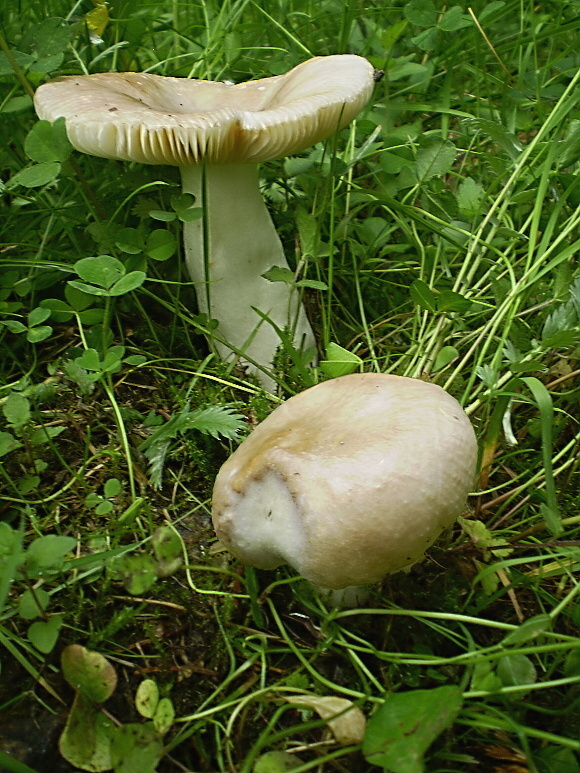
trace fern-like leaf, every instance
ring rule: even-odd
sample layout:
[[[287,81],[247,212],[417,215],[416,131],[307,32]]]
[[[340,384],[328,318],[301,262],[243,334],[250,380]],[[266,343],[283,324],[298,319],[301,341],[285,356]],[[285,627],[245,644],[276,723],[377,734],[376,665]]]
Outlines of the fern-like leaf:
[[[162,475],[166,458],[170,445],[170,440],[159,442],[151,446],[146,454],[150,463],[149,472],[150,481],[154,489],[160,489],[162,485]]]
[[[154,430],[148,438],[141,444],[140,448],[150,463],[149,474],[151,483],[156,490],[162,486],[162,475],[167,454],[172,442],[180,435],[192,430],[196,430],[217,439],[221,437],[232,440],[236,438],[241,429],[245,428],[244,417],[231,406],[213,406],[191,410],[188,402],[177,415],[172,416],[164,425]]]
[[[549,347],[566,348],[576,343],[580,337],[580,279],[576,279],[569,288],[570,298],[559,306],[547,316],[542,331],[542,345]]]
[[[232,440],[236,438],[240,430],[244,428],[245,424],[243,420],[243,416],[237,413],[232,408],[221,406],[211,406],[204,409],[199,409],[190,413],[187,418],[187,429],[196,429],[204,434],[208,434],[215,438],[223,437]]]

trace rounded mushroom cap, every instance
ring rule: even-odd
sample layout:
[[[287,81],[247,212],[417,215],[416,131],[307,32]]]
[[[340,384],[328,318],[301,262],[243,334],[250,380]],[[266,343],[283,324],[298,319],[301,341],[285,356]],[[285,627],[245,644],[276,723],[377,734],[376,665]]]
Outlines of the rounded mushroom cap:
[[[477,444],[472,425],[457,401],[438,386],[411,378],[369,373],[348,375],[315,386],[283,403],[246,438],[218,472],[213,493],[212,516],[217,536],[238,559],[269,570],[286,562],[315,584],[331,589],[370,583],[417,560],[462,510],[476,470]]]
[[[40,118],[53,121],[64,115],[69,141],[79,151],[108,158],[183,166],[206,160],[211,163],[260,162],[296,153],[327,137],[350,122],[369,100],[374,86],[373,67],[366,59],[351,54],[312,58],[283,75],[236,84],[167,77],[144,73],[103,73],[84,76],[68,76],[42,85],[35,94],[35,107]]]

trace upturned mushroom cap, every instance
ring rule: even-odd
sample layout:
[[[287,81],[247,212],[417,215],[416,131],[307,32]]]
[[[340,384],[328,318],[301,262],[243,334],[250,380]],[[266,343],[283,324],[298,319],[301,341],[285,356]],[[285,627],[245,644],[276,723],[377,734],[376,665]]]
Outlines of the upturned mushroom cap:
[[[102,73],[85,76],[68,76],[42,85],[35,94],[35,107],[40,118],[53,121],[64,115],[70,143],[79,151],[102,157],[149,163],[184,166],[197,163],[204,159],[210,163],[251,163],[269,160],[298,152],[327,137],[350,122],[369,100],[373,87],[373,68],[366,59],[352,55],[336,55],[310,59],[283,75],[236,84],[168,77],[144,73]]]
[[[312,582],[330,590],[370,583],[417,560],[462,511],[475,473],[477,445],[472,425],[457,401],[438,386],[418,380],[382,374],[353,374],[319,384],[283,403],[246,438],[218,472],[213,493],[212,514],[217,537],[241,561],[268,570],[287,563]]]

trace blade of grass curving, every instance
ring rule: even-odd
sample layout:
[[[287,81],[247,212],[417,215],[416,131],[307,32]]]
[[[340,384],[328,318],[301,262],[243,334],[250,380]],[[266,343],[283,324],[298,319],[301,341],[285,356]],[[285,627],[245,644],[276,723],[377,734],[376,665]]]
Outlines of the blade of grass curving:
[[[551,533],[556,536],[562,533],[561,517],[558,508],[552,462],[554,415],[552,399],[550,394],[543,383],[534,377],[524,377],[520,380],[528,387],[532,394],[540,412],[540,419],[542,446],[542,453],[545,481],[545,485],[547,502],[541,504],[541,512]]]
[[[536,167],[541,161],[544,184],[544,197],[547,191],[549,170],[556,157],[556,150],[550,151],[551,143],[546,142],[547,136],[558,128],[575,107],[580,96],[576,87],[580,81],[580,71],[578,71],[534,137],[522,152],[510,176],[493,202],[474,235],[465,255],[463,264],[456,277],[453,288],[456,292],[464,293],[472,287],[485,250],[478,254],[484,233],[487,241],[491,240],[505,217],[511,202],[511,193],[516,182],[523,175],[529,173],[532,158]],[[528,248],[528,264],[524,276],[517,283],[485,330],[481,332],[479,339],[461,359],[447,380],[445,388],[449,388],[459,375],[478,347],[479,341],[486,340],[486,349],[491,343],[493,335],[499,324],[499,317],[511,308],[512,317],[519,310],[521,290],[527,286],[526,281],[539,279],[539,274],[546,274],[546,253],[537,257],[533,264],[529,265],[532,249]],[[537,231],[543,198],[540,196],[540,202],[536,204],[530,222],[533,232]],[[469,380],[464,390],[465,399],[470,392],[476,379],[475,368],[472,368]],[[565,248],[553,259],[556,265],[564,261],[571,250]],[[556,248],[553,242],[548,249],[552,251]],[[561,241],[564,236],[560,233],[556,242]]]
[[[272,600],[269,597],[267,600],[270,612],[279,630],[281,636],[294,655],[302,664],[315,680],[334,693],[347,696],[356,699],[365,698],[364,693],[332,682],[315,669],[310,661],[295,644],[285,627],[277,610]]]
[[[293,34],[283,25],[274,18],[256,2],[252,2],[252,5],[262,14],[266,17],[271,24],[275,27],[295,45],[305,54],[310,57],[314,56],[312,51],[304,45],[305,44]]]
[[[61,703],[65,703],[35,667],[20,651],[13,643],[6,630],[0,625],[0,642],[20,664],[49,694]]]
[[[512,379],[501,393],[495,396],[496,402],[489,419],[487,429],[483,440],[481,452],[480,477],[479,484],[482,489],[486,489],[488,484],[489,474],[495,455],[502,427],[503,419],[509,403],[513,397],[519,379]]]
[[[459,724],[480,729],[490,729],[496,731],[513,731],[513,726],[511,722],[484,714],[476,708],[472,714],[477,718],[473,719],[462,716],[457,720]],[[528,726],[520,726],[521,730],[527,735],[532,738],[536,738],[547,743],[555,743],[565,747],[570,748],[576,751],[580,751],[580,741],[551,733]]]
[[[7,773],[38,773],[37,770],[30,767],[26,764],[13,758],[0,749],[0,770],[4,771]]]

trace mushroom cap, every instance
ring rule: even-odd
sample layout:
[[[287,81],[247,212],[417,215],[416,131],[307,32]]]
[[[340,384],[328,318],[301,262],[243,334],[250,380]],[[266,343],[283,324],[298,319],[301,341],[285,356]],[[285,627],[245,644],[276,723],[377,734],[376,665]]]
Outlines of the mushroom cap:
[[[352,54],[311,58],[283,75],[236,84],[168,77],[144,73],[104,73],[60,78],[40,86],[35,95],[35,107],[40,118],[52,121],[64,116],[70,142],[79,151],[108,158],[183,166],[206,160],[211,163],[260,162],[296,153],[327,137],[350,122],[370,99],[374,84],[372,65],[364,58]]]
[[[474,477],[478,448],[472,425],[457,401],[439,386],[411,378],[369,373],[349,375],[319,384],[295,396],[275,409],[242,443],[220,469],[215,482],[212,506],[213,524],[219,539],[239,560],[268,570],[287,562],[313,583],[331,589],[370,583],[417,560],[462,510]]]

